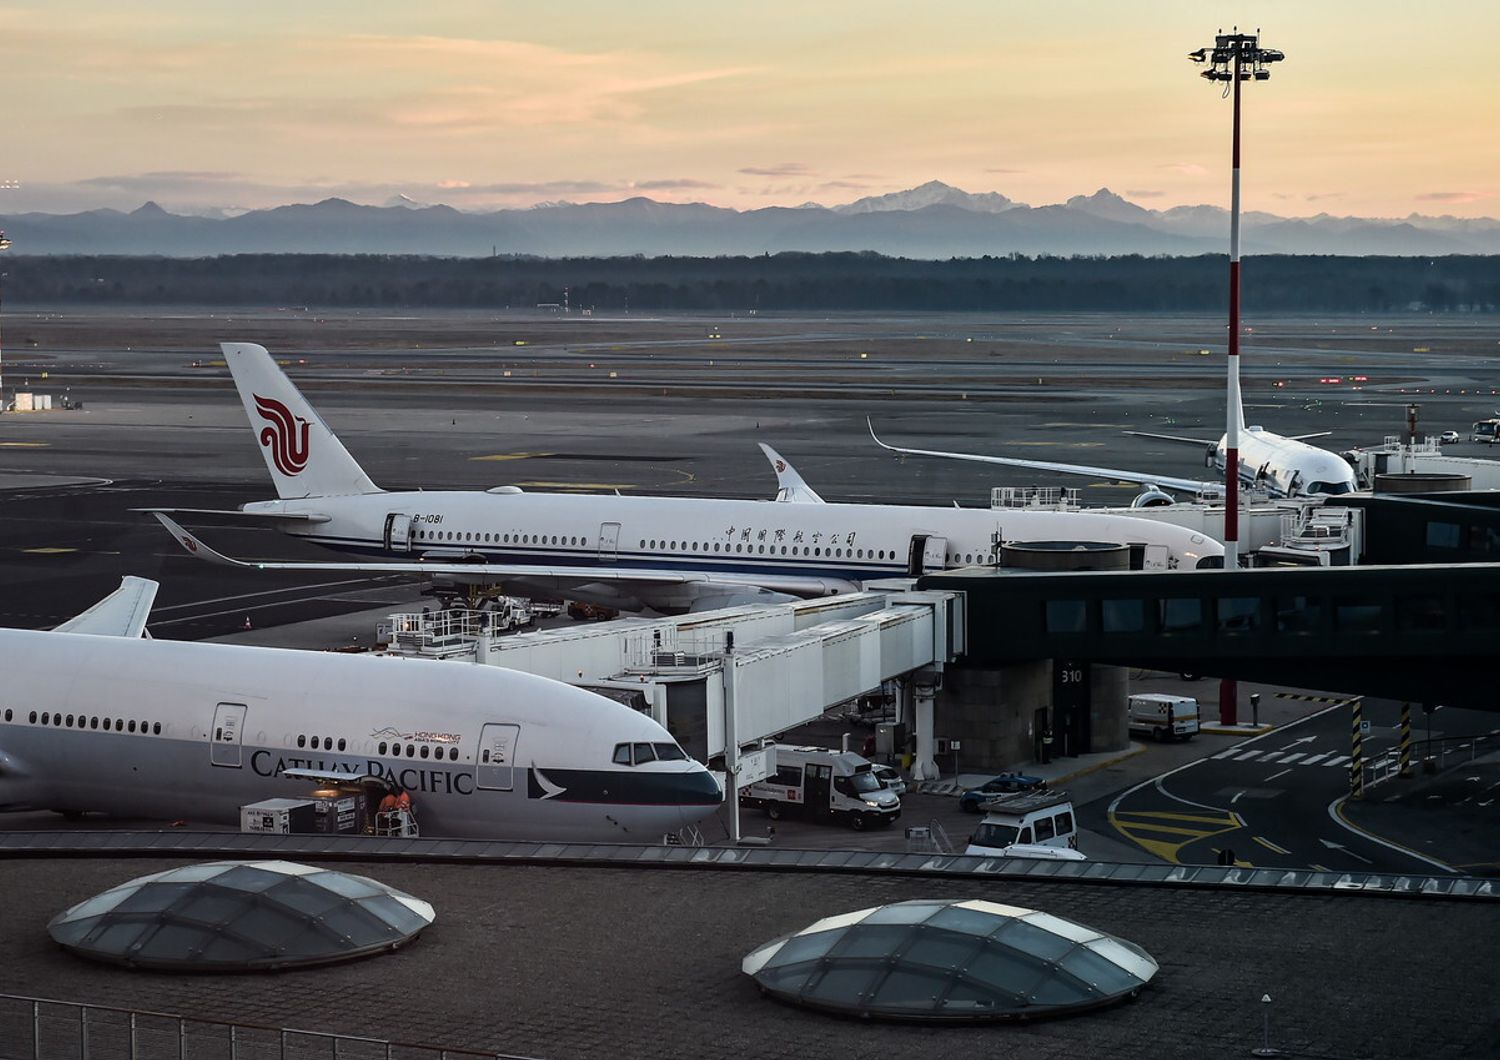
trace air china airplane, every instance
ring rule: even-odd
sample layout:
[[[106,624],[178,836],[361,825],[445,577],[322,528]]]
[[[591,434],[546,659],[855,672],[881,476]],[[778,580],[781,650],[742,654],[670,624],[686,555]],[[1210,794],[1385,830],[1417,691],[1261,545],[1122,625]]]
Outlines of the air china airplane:
[[[128,576],[113,595],[53,631],[0,630],[6,680],[0,683],[0,806],[237,823],[240,806],[270,797],[303,795],[308,777],[375,775],[411,792],[423,834],[447,837],[649,842],[715,812],[723,798],[717,780],[652,719],[604,697],[551,680],[503,668],[408,659],[151,639],[143,633],[158,584]],[[300,772],[300,785],[282,774]]]
[[[1358,488],[1353,467],[1337,454],[1305,443],[1308,439],[1327,436],[1331,431],[1291,437],[1281,436],[1256,425],[1245,426],[1243,406],[1239,406],[1239,468],[1242,485],[1266,490],[1272,497],[1338,496]],[[1224,495],[1223,480],[1209,481],[1169,477],[1151,473],[1093,466],[1006,457],[924,450],[890,445],[880,439],[869,424],[871,436],[880,447],[901,454],[939,457],[1139,483],[1146,487],[1133,503],[1136,507],[1173,503],[1164,490],[1212,498]],[[1129,431],[1130,435],[1205,447],[1205,464],[1223,471],[1226,462],[1227,434],[1217,441],[1143,432]]]
[[[202,559],[265,570],[360,571],[415,574],[458,585],[502,585],[517,595],[556,595],[631,611],[647,606],[669,614],[857,591],[866,581],[986,562],[1001,541],[1092,540],[1144,545],[1147,568],[1190,568],[1222,562],[1223,545],[1194,531],[1129,517],[1073,512],[1006,511],[865,504],[779,503],[747,500],[526,493],[512,485],[481,491],[386,492],[377,488],[262,347],[238,342],[221,345],[281,499],[245,504],[239,512],[149,509],[186,550]],[[246,562],[221,555],[181,526],[172,516],[252,518],[319,545],[381,559],[350,562]]]

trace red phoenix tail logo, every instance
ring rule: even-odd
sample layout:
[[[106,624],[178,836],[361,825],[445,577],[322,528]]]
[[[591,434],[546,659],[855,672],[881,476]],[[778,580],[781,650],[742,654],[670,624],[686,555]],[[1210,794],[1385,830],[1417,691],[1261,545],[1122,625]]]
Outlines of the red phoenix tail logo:
[[[261,445],[270,449],[272,461],[278,471],[287,476],[295,476],[305,469],[309,453],[309,424],[306,419],[294,416],[285,404],[277,400],[254,395],[257,413],[271,425],[261,429],[259,437]]]

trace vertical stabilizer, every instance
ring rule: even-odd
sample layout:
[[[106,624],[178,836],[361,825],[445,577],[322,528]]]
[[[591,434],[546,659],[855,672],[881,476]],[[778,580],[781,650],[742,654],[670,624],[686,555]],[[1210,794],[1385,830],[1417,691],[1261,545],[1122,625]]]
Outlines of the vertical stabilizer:
[[[282,500],[381,492],[262,346],[249,343],[221,343],[221,347],[278,494]]]

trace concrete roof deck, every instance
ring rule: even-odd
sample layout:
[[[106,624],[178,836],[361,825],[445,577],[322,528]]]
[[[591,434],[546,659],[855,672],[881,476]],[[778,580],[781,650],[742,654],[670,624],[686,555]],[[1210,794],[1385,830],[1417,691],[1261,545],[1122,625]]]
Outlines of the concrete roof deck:
[[[1485,1054],[1500,1036],[1493,967],[1500,922],[1491,903],[1335,895],[1292,895],[998,880],[955,880],[801,873],[560,867],[339,863],[434,903],[438,921],[416,944],[392,956],[317,971],[246,976],[177,976],[131,972],[78,960],[51,942],[44,927],[55,912],[127,879],[180,864],[181,860],[35,859],[6,860],[6,915],[0,922],[0,992],[549,1057],[892,1057],[1017,1055],[1023,1057],[1244,1055],[1261,1041],[1261,994],[1272,995],[1272,1042],[1295,1057],[1461,1057]],[[761,997],[738,965],[754,946],[825,915],[923,896],[978,897],[1047,910],[1141,944],[1162,964],[1160,976],[1133,1002],[1076,1018],[1032,1024],[939,1028],[848,1020],[793,1009]]]

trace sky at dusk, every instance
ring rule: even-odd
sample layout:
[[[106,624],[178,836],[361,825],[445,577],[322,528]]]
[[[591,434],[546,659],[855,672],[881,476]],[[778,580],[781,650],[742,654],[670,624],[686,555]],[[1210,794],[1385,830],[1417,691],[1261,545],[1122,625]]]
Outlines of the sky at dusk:
[[[19,5],[0,2],[0,213],[134,207],[151,198],[170,209],[268,206],[337,196],[378,204],[398,195],[470,209],[633,197],[737,207],[846,202],[935,180],[1040,206],[1106,186],[1148,208],[1227,202],[1230,105],[1185,56],[1231,25],[1263,30],[1262,43],[1287,52],[1269,81],[1245,86],[1245,207],[1285,214],[1500,216],[1500,68],[1490,53],[1500,30],[1500,4],[1458,0],[1429,4],[1334,0],[1258,3],[969,0],[717,3],[653,0],[545,4],[471,0],[263,2],[74,0]]]

